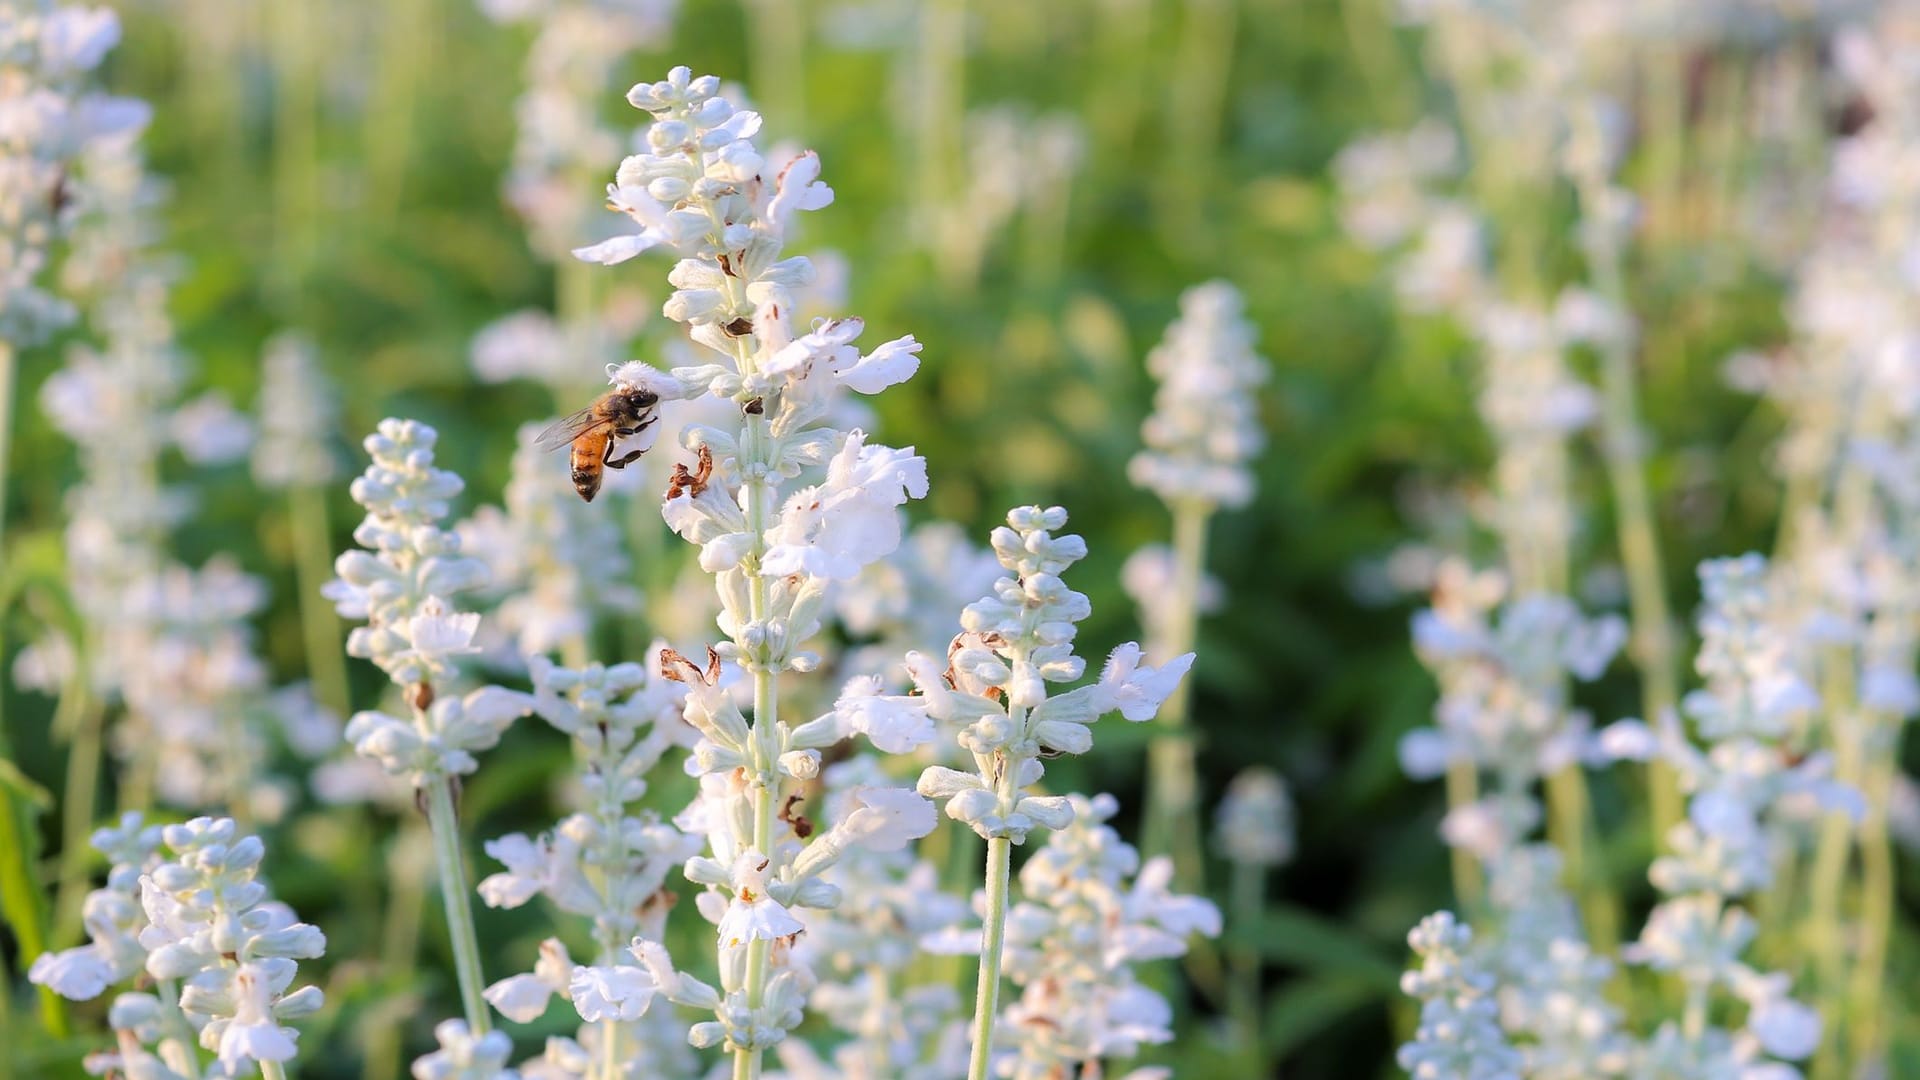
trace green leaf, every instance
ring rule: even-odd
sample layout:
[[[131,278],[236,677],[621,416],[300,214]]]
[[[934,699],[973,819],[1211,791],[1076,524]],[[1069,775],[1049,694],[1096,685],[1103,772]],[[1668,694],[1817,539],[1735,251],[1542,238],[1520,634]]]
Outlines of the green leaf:
[[[1338,974],[1377,988],[1397,987],[1401,968],[1382,946],[1360,934],[1305,909],[1281,905],[1270,907],[1252,922],[1229,927],[1225,942],[1228,950],[1251,950],[1266,959],[1311,972]]]
[[[1353,1011],[1380,999],[1381,989],[1372,981],[1341,975],[1323,975],[1289,984],[1286,989],[1274,995],[1268,1004],[1261,1036],[1263,1048],[1271,1058],[1282,1058]]]
[[[49,915],[45,894],[35,871],[43,854],[37,817],[53,805],[49,793],[23,774],[9,758],[0,757],[0,919],[4,919],[19,943],[22,960],[31,960],[47,950]],[[49,1034],[57,1038],[68,1034],[63,1001],[43,987],[41,991],[42,1011]]]

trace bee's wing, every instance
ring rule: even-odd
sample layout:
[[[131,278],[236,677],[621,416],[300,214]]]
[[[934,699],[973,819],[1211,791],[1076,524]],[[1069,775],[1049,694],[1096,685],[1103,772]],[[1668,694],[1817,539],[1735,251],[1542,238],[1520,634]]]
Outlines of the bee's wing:
[[[595,416],[595,407],[589,406],[559,419],[542,431],[534,441],[535,447],[542,450],[555,450],[570,445],[578,436],[599,426],[611,426],[612,420]]]

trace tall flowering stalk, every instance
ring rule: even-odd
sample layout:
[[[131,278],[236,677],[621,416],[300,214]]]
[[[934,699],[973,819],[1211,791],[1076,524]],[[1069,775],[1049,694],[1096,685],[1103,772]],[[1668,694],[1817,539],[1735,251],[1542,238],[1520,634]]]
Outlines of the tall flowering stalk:
[[[582,777],[583,807],[537,839],[514,833],[489,842],[485,850],[507,868],[481,881],[478,891],[491,907],[517,907],[542,894],[560,911],[590,919],[597,949],[593,965],[575,965],[559,938],[544,940],[535,970],[493,983],[485,996],[505,1017],[524,1023],[539,1017],[554,993],[568,998],[593,1029],[576,1040],[549,1040],[547,1061],[586,1060],[600,1065],[586,1074],[613,1080],[639,1063],[655,1076],[667,1071],[659,1057],[685,1051],[683,1039],[629,1039],[627,1029],[645,1013],[658,985],[643,968],[622,962],[636,937],[660,941],[673,897],[662,890],[671,868],[698,853],[702,841],[649,813],[629,810],[647,792],[646,776],[669,749],[693,737],[681,719],[685,690],[636,663],[566,669],[536,654],[531,661],[536,714],[575,741],[586,764]]]
[[[1165,595],[1156,598],[1149,619],[1151,656],[1160,663],[1191,650],[1202,602],[1207,534],[1212,516],[1223,508],[1243,507],[1252,497],[1254,481],[1248,464],[1264,445],[1255,392],[1267,375],[1267,362],[1254,351],[1256,330],[1244,313],[1244,300],[1231,284],[1217,280],[1191,288],[1181,296],[1181,313],[1146,363],[1158,383],[1154,410],[1143,426],[1144,449],[1128,465],[1133,483],[1161,497],[1173,515],[1172,575]],[[1151,743],[1145,850],[1150,854],[1172,853],[1181,887],[1198,891],[1205,876],[1193,736],[1188,730],[1190,689],[1176,689],[1160,719],[1164,729]]]
[[[269,340],[263,349],[261,389],[257,406],[260,434],[252,460],[254,478],[264,488],[286,492],[296,574],[300,586],[299,607],[307,664],[319,700],[342,716],[351,707],[347,676],[340,649],[340,628],[333,613],[327,610],[320,592],[329,575],[332,530],[325,493],[341,471],[329,438],[337,420],[338,406],[314,343],[298,333],[285,332]]]
[[[65,181],[70,166],[90,142],[142,127],[149,111],[143,102],[101,96],[88,85],[89,74],[119,41],[118,16],[109,8],[56,3],[51,0],[8,0],[0,5],[0,112],[9,119],[0,129],[0,360],[0,522],[3,526],[17,348],[36,343],[72,319],[72,307],[42,287],[39,279],[49,263],[49,248],[73,220]]]
[[[345,552],[336,562],[338,577],[326,590],[344,617],[367,620],[348,635],[347,653],[376,663],[400,689],[409,717],[364,710],[353,717],[345,733],[357,752],[411,782],[428,816],[468,1035],[485,1038],[490,1026],[454,801],[457,778],[476,769],[475,754],[495,745],[506,727],[534,706],[531,696],[488,685],[462,696],[452,693],[459,656],[473,652],[480,616],[455,610],[447,598],[485,583],[485,566],[462,552],[459,537],[441,524],[464,485],[459,476],[434,466],[435,429],[411,420],[386,419],[363,443],[373,461],[351,487],[354,498],[368,512],[353,534],[364,549]]]
[[[1668,835],[1668,851],[1655,861],[1648,876],[1665,897],[1652,911],[1638,940],[1623,951],[1627,960],[1678,976],[1686,994],[1682,1016],[1661,1025],[1647,1045],[1648,1061],[1663,1074],[1698,1075],[1771,1057],[1791,1061],[1809,1057],[1821,1043],[1820,1014],[1789,997],[1790,975],[1757,971],[1740,960],[1758,929],[1741,900],[1767,890],[1784,855],[1784,813],[1796,797],[1835,809],[1848,808],[1858,818],[1857,795],[1830,782],[1831,758],[1813,753],[1792,764],[1804,717],[1822,702],[1797,668],[1762,556],[1751,555],[1702,563],[1701,647],[1696,666],[1706,685],[1686,697],[1684,706],[1703,747],[1686,738],[1672,719],[1655,736],[1657,751],[1673,765],[1687,798],[1687,815]],[[1747,1006],[1743,1032],[1714,1026],[1713,996],[1723,989]]]
[[[915,698],[876,699],[859,715],[871,736],[883,730],[923,741],[931,735],[929,719],[958,727],[957,742],[973,760],[973,773],[935,765],[922,772],[917,789],[944,804],[947,815],[971,828],[987,842],[984,907],[969,1078],[982,1080],[989,1075],[1007,936],[1011,849],[1036,828],[1064,829],[1075,820],[1068,798],[1033,791],[1045,773],[1042,756],[1085,753],[1092,745],[1091,723],[1115,710],[1135,722],[1151,720],[1176,689],[1193,662],[1192,652],[1169,658],[1159,669],[1144,665],[1141,647],[1130,642],[1114,650],[1096,681],[1050,697],[1046,685],[1079,681],[1086,663],[1072,651],[1078,623],[1092,612],[1086,596],[1067,587],[1060,575],[1088,552],[1082,537],[1056,534],[1068,521],[1064,508],[1029,506],[1014,509],[991,537],[991,546],[1008,573],[995,582],[991,594],[966,607],[944,669],[930,658],[910,653],[906,663],[921,694]]]
[[[658,945],[635,948],[670,999],[715,1013],[690,1033],[697,1046],[728,1045],[737,1078],[758,1076],[763,1054],[800,1020],[802,988],[788,941],[801,927],[788,905],[833,907],[838,891],[818,877],[855,845],[895,847],[932,829],[932,809],[912,792],[880,788],[865,793],[863,809],[822,835],[797,829],[780,814],[787,785],[815,777],[820,749],[844,734],[836,722],[791,726],[780,715],[781,675],[814,669],[819,658],[803,647],[820,623],[829,583],[849,580],[900,544],[899,505],[927,492],[924,460],[831,424],[842,387],[870,395],[913,374],[920,345],[905,336],[864,355],[853,345],[864,327],[858,318],[830,321],[796,334],[793,292],[814,278],[808,259],[781,256],[796,213],[830,204],[817,156],[803,151],[775,169],[752,143],[761,119],[718,96],[719,80],[681,67],[662,82],[634,86],[627,100],[655,118],[640,140],[646,149],[621,163],[608,202],[638,223],[641,230],[575,252],[581,259],[612,264],[657,247],[678,253],[665,314],[687,326],[705,361],[664,374],[635,362],[611,370],[614,385],[650,389],[663,402],[713,396],[738,409],[727,428],[696,426],[681,436],[698,465],[678,467],[662,512],[671,529],[700,548],[699,565],[714,576],[726,639],[701,663],[668,653],[662,669],[687,687],[686,718],[702,736],[694,755],[703,795],[687,823],[707,835],[710,854],[687,862],[687,877],[708,887],[701,910],[718,923],[721,986],[718,991],[671,969]],[[752,721],[742,714],[723,683],[729,664],[744,669],[752,683]]]

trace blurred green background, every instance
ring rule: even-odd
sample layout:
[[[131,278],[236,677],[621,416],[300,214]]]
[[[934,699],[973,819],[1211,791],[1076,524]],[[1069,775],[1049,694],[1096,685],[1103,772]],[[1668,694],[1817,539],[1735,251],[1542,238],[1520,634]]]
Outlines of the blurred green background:
[[[921,375],[877,399],[882,436],[926,455],[934,491],[912,514],[960,522],[976,540],[1014,503],[1063,503],[1093,551],[1072,579],[1095,603],[1082,635],[1089,656],[1140,633],[1118,569],[1138,545],[1167,539],[1166,510],[1124,477],[1152,391],[1141,364],[1187,286],[1218,276],[1241,288],[1274,371],[1261,399],[1270,445],[1258,463],[1258,500],[1216,519],[1209,563],[1227,601],[1201,628],[1195,706],[1203,784],[1211,801],[1242,766],[1265,763],[1287,776],[1298,804],[1300,855],[1272,881],[1269,921],[1229,932],[1252,937],[1269,960],[1267,1037],[1291,1076],[1384,1076],[1411,1017],[1394,990],[1408,925],[1449,900],[1438,787],[1403,780],[1395,741],[1426,718],[1434,691],[1406,645],[1407,599],[1373,597],[1372,565],[1416,531],[1408,500],[1484,476],[1489,450],[1473,409],[1472,363],[1456,330],[1398,316],[1380,264],[1343,236],[1328,163],[1356,133],[1408,125],[1434,104],[1415,35],[1392,24],[1389,0],[1096,0],[844,5],[686,0],[666,41],[637,52],[605,87],[606,121],[624,132],[640,118],[619,95],[679,63],[744,84],[773,136],[817,148],[837,201],[806,221],[799,251],[838,250],[851,270],[847,311],[865,317],[873,341],[911,333],[926,344]],[[499,499],[517,426],[567,406],[536,384],[482,385],[467,362],[475,331],[516,308],[554,306],[558,279],[501,197],[531,30],[488,22],[468,0],[304,3],[290,39],[271,4],[152,0],[124,5],[125,39],[103,73],[111,89],[153,101],[150,168],[173,185],[164,227],[185,265],[172,308],[200,384],[254,402],[263,340],[283,328],[310,334],[342,394],[338,449],[358,469],[357,437],[387,415],[419,417],[441,430],[441,464],[468,478],[460,513]],[[1779,283],[1757,269],[1678,242],[1644,251],[1635,279],[1651,336],[1646,406],[1657,441],[1652,474],[1677,610],[1691,610],[1693,561],[1767,543],[1775,499],[1764,460],[1772,420],[1720,386],[1715,371],[1728,350],[1778,334]],[[395,987],[367,973],[378,929],[358,895],[396,832],[390,816],[344,811],[300,816],[270,839],[268,874],[278,894],[330,934],[329,1014],[301,1039],[304,1076],[360,1076],[358,1024],[380,1008],[409,1008],[405,1042],[416,1053],[455,1001],[429,911],[419,981]],[[1086,131],[1084,158],[1051,211],[1022,211],[989,232],[977,281],[946,273],[911,224],[928,185],[960,173],[957,104],[1072,114]],[[278,677],[302,676],[290,524],[240,464],[194,475],[204,510],[177,534],[185,562],[228,551],[275,587],[259,640]],[[36,387],[60,361],[57,343],[24,354],[7,514],[12,552],[57,545],[74,453],[35,407]],[[469,845],[483,874],[477,839],[552,820],[544,773],[567,760],[553,733],[521,725],[468,788]],[[929,64],[915,21],[944,12],[964,24],[966,48],[939,131],[916,127],[902,80]],[[1131,835],[1141,792],[1141,735],[1115,725],[1086,758],[1053,766],[1059,785],[1115,792]],[[1595,787],[1610,862],[1643,906],[1647,846],[1630,780]],[[22,770],[56,789],[64,752],[48,735],[51,702],[7,686],[6,727]],[[479,910],[490,973],[529,959],[546,914]],[[1225,1075],[1209,1047],[1217,1007],[1193,995],[1179,1041],[1149,1059],[1178,1061],[1190,1076]],[[644,258],[594,276],[665,298],[664,260]],[[1605,720],[1637,709],[1631,679],[1618,673],[1586,702]],[[1587,548],[1611,547],[1598,472],[1587,471]],[[330,499],[337,551],[357,517],[341,483]],[[635,354],[654,361],[679,328],[656,317]],[[355,661],[355,704],[373,705],[383,681]],[[834,26],[867,20],[880,45],[855,47]],[[34,635],[33,615],[15,612],[8,650]],[[57,1074],[37,1055],[20,1075]],[[618,161],[582,179],[594,191]]]

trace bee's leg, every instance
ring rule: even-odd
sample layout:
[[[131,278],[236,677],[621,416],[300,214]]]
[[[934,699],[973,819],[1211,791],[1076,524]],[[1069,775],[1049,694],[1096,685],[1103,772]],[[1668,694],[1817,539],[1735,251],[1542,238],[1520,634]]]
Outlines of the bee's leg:
[[[617,438],[609,441],[603,461],[607,466],[616,469],[622,469],[645,453],[645,449],[637,449],[616,459],[611,455],[617,441],[643,432],[657,421],[658,416],[652,416],[637,425],[616,431]]]
[[[603,454],[603,464],[610,468],[617,469],[622,469],[644,454],[645,450],[635,450],[616,459],[611,454],[618,440],[609,440],[606,449]]]

